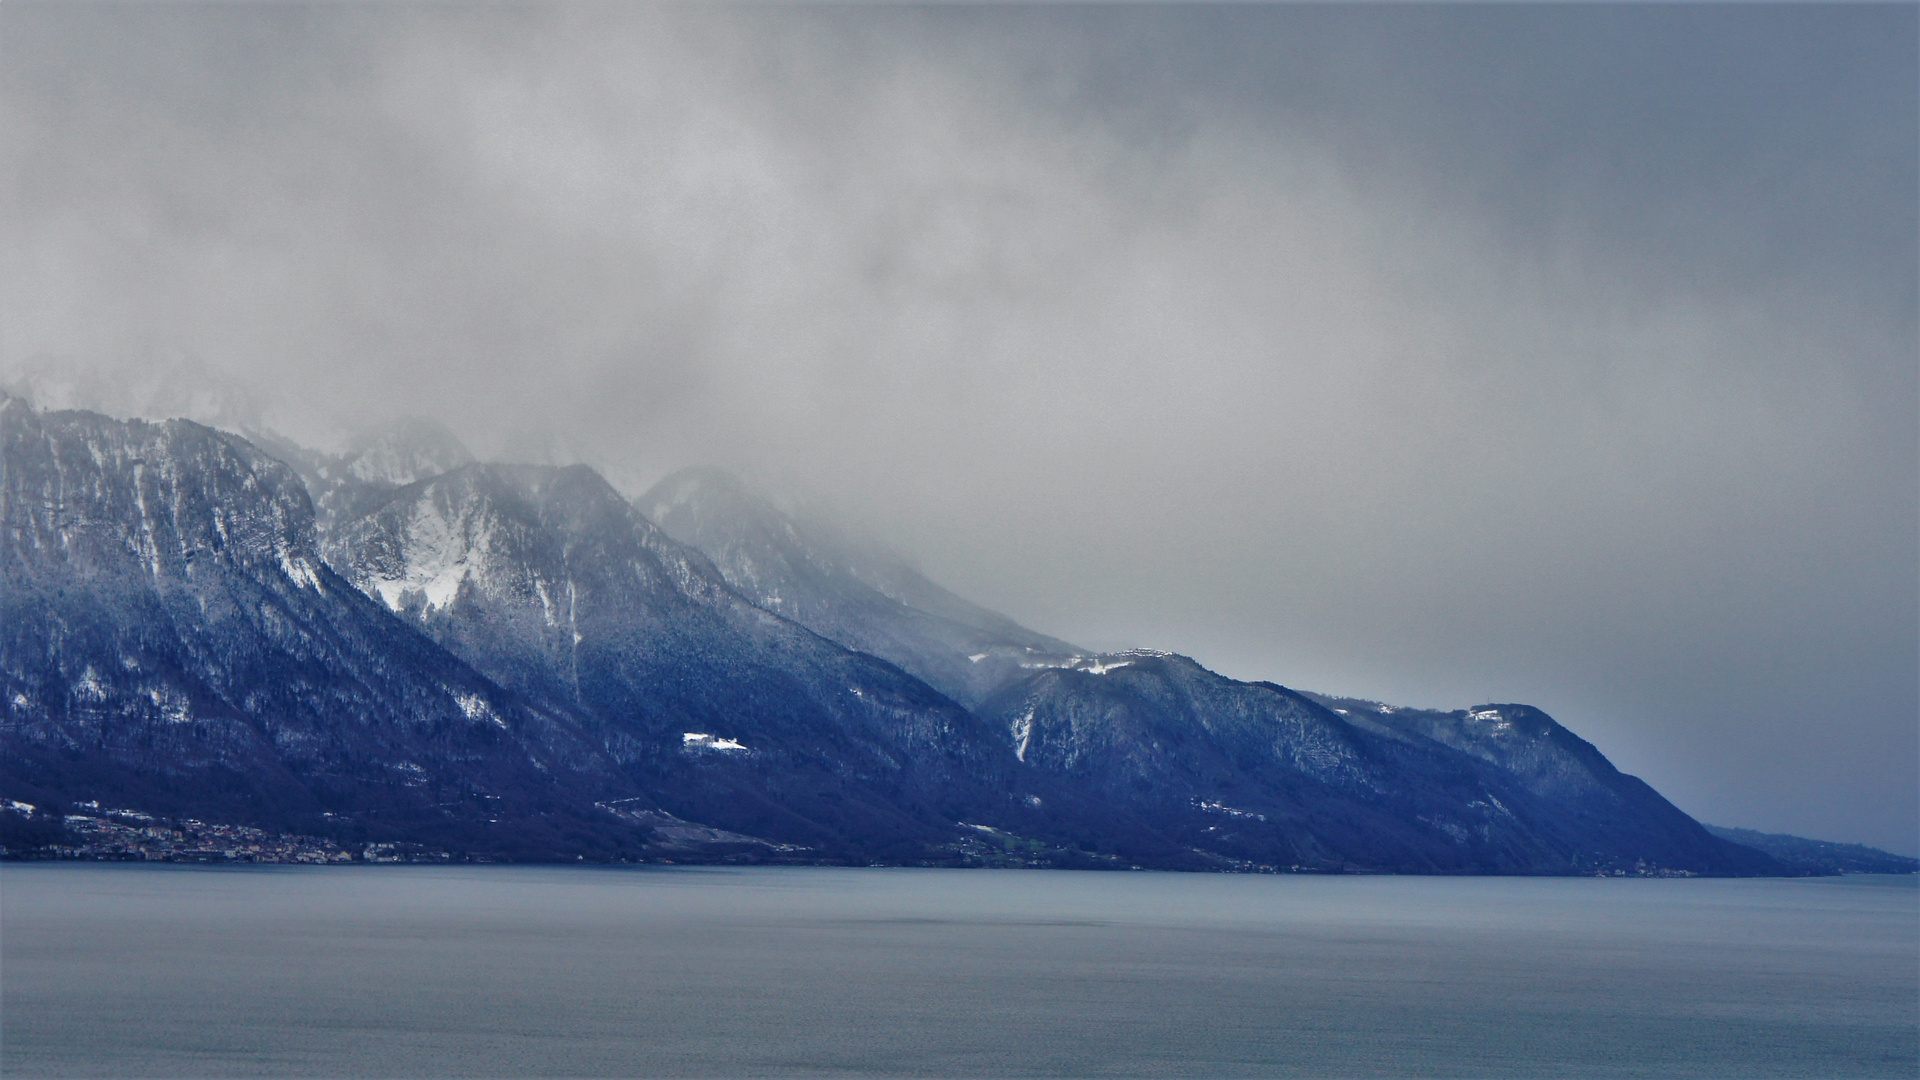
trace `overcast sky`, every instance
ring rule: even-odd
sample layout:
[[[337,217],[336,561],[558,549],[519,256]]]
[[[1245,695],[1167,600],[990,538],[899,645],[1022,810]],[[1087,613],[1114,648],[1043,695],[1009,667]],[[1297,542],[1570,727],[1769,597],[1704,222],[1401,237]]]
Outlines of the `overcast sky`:
[[[1916,370],[1916,10],[1915,6],[763,7],[28,4],[0,7],[0,375],[51,402],[265,421],[315,443],[405,413],[439,416],[486,455],[579,457],[634,494],[678,465],[716,462],[808,489],[911,552],[937,580],[1044,631],[1089,645],[1175,648],[1233,676],[1424,706],[1522,700],[1543,707],[1703,821],[1920,849],[1920,524]]]

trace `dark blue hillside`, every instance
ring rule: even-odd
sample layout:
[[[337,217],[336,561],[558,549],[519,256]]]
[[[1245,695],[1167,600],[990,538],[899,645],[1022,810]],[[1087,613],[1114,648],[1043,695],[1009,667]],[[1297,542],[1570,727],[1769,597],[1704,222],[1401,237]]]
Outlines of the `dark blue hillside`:
[[[1749,829],[1706,825],[1707,830],[1721,839],[1763,852],[1794,870],[1809,874],[1825,875],[1848,874],[1889,874],[1908,875],[1920,873],[1920,859],[1898,855],[1864,845],[1816,840],[1785,834],[1767,833]]]
[[[379,597],[446,648],[533,702],[578,718],[630,778],[674,815],[823,852],[919,858],[954,839],[955,820],[1006,822],[1024,805],[1016,761],[989,729],[967,711],[889,663],[844,648],[740,598],[701,554],[672,540],[633,510],[599,475],[586,468],[474,465],[407,487],[373,514],[340,528],[329,553],[360,587]]]
[[[239,440],[188,422],[122,423],[88,413],[41,414],[10,398],[0,406],[0,521],[0,782],[56,800],[101,799],[163,813],[310,831],[349,829],[372,839],[398,837],[504,853],[619,850],[637,846],[635,831],[595,819],[588,794],[624,795],[609,757],[564,715],[529,707],[368,600],[319,559],[307,495],[290,470]]]
[[[1272,684],[1236,682],[1168,653],[1086,654],[951,595],[893,558],[793,521],[734,481],[688,473],[652,501],[682,534],[711,543],[713,558],[663,531],[589,469],[475,464],[444,430],[419,423],[392,428],[338,458],[278,446],[299,472],[240,438],[186,422],[122,422],[89,413],[45,413],[0,397],[0,796],[48,807],[80,801],[361,842],[402,841],[484,858],[651,858],[1443,873],[1782,873],[1769,855],[1715,837],[1540,711],[1510,704],[1439,714],[1303,695]],[[307,485],[318,487],[330,511],[322,534]]]
[[[702,549],[741,593],[847,646],[873,651],[970,704],[1026,768],[1051,782],[1095,819],[1076,826],[1126,857],[1201,867],[1264,866],[1460,873],[1772,873],[1775,862],[1715,838],[1637,779],[1621,775],[1593,748],[1535,710],[1509,706],[1504,723],[1521,737],[1475,741],[1436,723],[1425,727],[1393,721],[1394,709],[1371,711],[1277,687],[1228,680],[1183,657],[1147,651],[1092,655],[952,596],[893,557],[782,510],[776,501],[715,470],[691,470],[669,477],[636,502],[672,534]]]

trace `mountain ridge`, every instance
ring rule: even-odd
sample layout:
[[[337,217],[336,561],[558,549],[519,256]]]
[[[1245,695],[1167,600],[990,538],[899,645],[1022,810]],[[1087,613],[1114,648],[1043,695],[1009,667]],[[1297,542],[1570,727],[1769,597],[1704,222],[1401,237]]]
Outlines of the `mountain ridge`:
[[[746,787],[773,782],[762,765],[802,770],[843,798],[874,805],[863,783],[830,776],[837,770],[937,787],[964,773],[994,774],[995,748],[968,736],[974,717],[887,663],[843,648],[739,597],[701,554],[668,538],[589,468],[474,464],[398,489],[382,507],[340,530],[329,553],[350,579],[453,652],[530,698],[590,717],[612,752],[638,766],[683,758],[687,748],[726,747],[704,755],[707,783],[722,786],[733,800],[750,800]],[[648,782],[671,793],[672,812],[741,832],[768,828],[766,819],[747,820],[712,792],[697,793],[654,769]],[[766,834],[790,842],[829,842],[820,834],[781,832]],[[978,796],[958,804],[987,814]]]
[[[900,560],[789,513],[724,473],[682,472],[631,502],[588,467],[479,464],[445,430],[418,423],[388,428],[333,456],[177,421],[155,424],[82,413],[43,413],[0,399],[0,581],[8,630],[0,639],[0,781],[23,802],[146,799],[145,812],[253,814],[252,822],[519,858],[675,858],[1447,873],[1780,873],[1769,855],[1716,838],[1541,711],[1511,704],[1457,711],[1355,710],[1353,702],[1224,677],[1173,653],[1088,653],[955,596]]]
[[[1172,826],[1196,850],[1221,840],[1222,824],[1192,815],[1194,805],[1227,805],[1228,791],[1270,801],[1275,814],[1296,822],[1294,837],[1271,839],[1255,858],[1301,859],[1286,864],[1339,865],[1341,840],[1360,820],[1396,841],[1414,864],[1461,868],[1500,865],[1617,865],[1632,848],[1726,872],[1768,865],[1719,842],[1640,780],[1620,774],[1593,746],[1527,706],[1485,707],[1458,717],[1415,710],[1355,711],[1337,699],[1221,677],[1188,658],[1150,650],[1093,654],[1006,622],[1024,636],[996,638],[991,629],[932,612],[919,612],[873,585],[877,574],[849,564],[859,555],[831,542],[737,480],[711,470],[689,470],[669,477],[635,501],[668,531],[706,552],[742,593],[850,646],[869,649],[936,685],[956,687],[955,695],[1006,731],[1020,758],[1099,783],[1110,799]],[[1508,801],[1539,803],[1536,815],[1578,825],[1570,830],[1512,829],[1505,803],[1461,778],[1427,791],[1424,804],[1383,816],[1358,793],[1338,791],[1358,761],[1424,755],[1426,770],[1466,769],[1482,788],[1515,780],[1523,793],[1507,792]],[[1319,806],[1308,812],[1301,792],[1274,778],[1285,775],[1318,789]],[[1442,747],[1496,768],[1494,772],[1443,760]],[[1262,813],[1228,818],[1241,833],[1256,829]],[[1342,821],[1324,820],[1334,803],[1347,806]],[[1242,837],[1230,846],[1242,857],[1250,852]],[[1131,794],[1141,786],[1159,793],[1151,799]],[[1232,735],[1234,723],[1254,726]],[[1223,729],[1215,720],[1239,717]]]
[[[567,718],[531,708],[381,611],[319,558],[309,497],[291,469],[240,439],[187,421],[120,422],[86,412],[40,413],[11,398],[0,405],[0,683],[7,706],[0,741],[5,780],[42,792],[90,788],[156,810],[237,821],[272,820],[321,828],[330,816],[352,815],[370,837],[404,834],[490,847],[479,826],[511,812],[532,820],[547,812],[556,767],[590,784],[607,775],[602,755]]]
[[[1708,824],[1703,827],[1724,840],[1761,851],[1791,868],[1812,874],[1920,874],[1920,859],[1895,854],[1861,844],[1824,841],[1799,836]]]

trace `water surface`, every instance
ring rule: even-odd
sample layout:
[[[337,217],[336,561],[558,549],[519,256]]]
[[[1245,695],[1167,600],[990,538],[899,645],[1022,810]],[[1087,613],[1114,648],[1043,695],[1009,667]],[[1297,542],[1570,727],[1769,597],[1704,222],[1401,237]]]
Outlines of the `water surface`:
[[[1911,877],[1733,881],[1244,876],[971,870],[416,867],[220,868],[10,864],[0,871],[0,1072],[7,1076],[782,1076],[832,1074],[919,1076],[1914,1076],[1920,1073],[1920,893]]]

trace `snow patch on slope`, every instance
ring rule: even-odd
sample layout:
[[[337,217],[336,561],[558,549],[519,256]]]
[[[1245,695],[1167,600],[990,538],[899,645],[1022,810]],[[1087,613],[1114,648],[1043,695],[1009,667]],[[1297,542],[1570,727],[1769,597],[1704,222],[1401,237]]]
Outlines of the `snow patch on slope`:
[[[489,549],[490,531],[483,527],[476,535],[469,535],[462,522],[449,519],[431,499],[419,500],[407,525],[406,559],[397,576],[372,578],[368,588],[392,610],[402,610],[413,596],[421,597],[429,613],[450,606],[479,561],[477,557]]]
[[[727,752],[742,752],[748,749],[745,745],[733,739],[700,732],[685,732],[683,736],[683,749],[690,752],[706,751]]]
[[[280,561],[283,572],[299,588],[311,588],[317,592],[324,592],[316,569],[312,561],[304,556],[295,557],[283,549],[280,553]]]
[[[472,720],[490,722],[504,730],[508,726],[485,698],[477,694],[456,695],[456,701],[466,716]]]
[[[1016,758],[1023,763],[1030,744],[1035,709],[1030,705],[1025,713],[1014,721],[1011,727],[1011,734],[1015,741]]]

